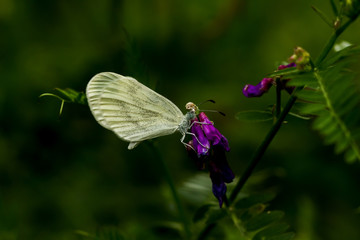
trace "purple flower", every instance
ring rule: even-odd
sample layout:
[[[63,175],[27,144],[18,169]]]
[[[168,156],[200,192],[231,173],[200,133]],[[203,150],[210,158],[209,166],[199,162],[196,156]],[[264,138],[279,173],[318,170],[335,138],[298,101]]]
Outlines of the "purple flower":
[[[271,78],[263,78],[261,82],[259,82],[256,86],[249,84],[245,85],[245,86],[243,89],[243,94],[246,95],[244,96],[249,98],[252,97],[259,97],[261,96],[270,89],[273,84],[273,79]]]
[[[193,124],[191,130],[191,131],[194,135],[193,136],[193,147],[198,155],[199,156],[203,155],[207,155],[209,154],[210,144],[209,140],[205,137],[204,133],[201,126],[198,122],[198,120],[196,117],[192,122]]]
[[[292,63],[285,65],[279,65],[278,70],[280,70],[291,67],[296,67],[296,65],[293,61]]]
[[[213,124],[209,119],[204,112],[201,112],[199,115],[200,122],[202,122],[202,128],[205,134],[207,139],[210,141],[213,146],[218,145],[220,144],[224,149],[226,151],[230,151],[230,148],[227,139],[215,128]]]
[[[272,78],[263,78],[261,82],[254,86],[255,85],[248,84],[243,88],[243,92],[244,96],[249,98],[254,97],[259,97],[261,96],[269,90],[274,83],[274,79]],[[280,70],[291,67],[296,67],[296,63],[289,63],[291,64],[283,65],[278,66],[278,70]],[[289,89],[285,86],[286,84],[290,79],[283,79],[281,82],[281,87],[291,93],[291,89]]]
[[[282,79],[280,82],[281,86],[281,90],[282,89],[286,90],[289,94],[293,94],[292,93],[295,88],[296,87],[288,86],[287,87],[287,83],[292,79]],[[296,67],[296,65],[293,61],[292,63],[285,65],[281,65],[278,67],[278,71],[279,70],[285,69],[291,67]]]
[[[202,111],[199,115],[200,123],[197,123],[195,118],[191,131],[194,135],[192,140],[188,143],[190,147],[187,148],[190,157],[194,159],[199,169],[203,169],[205,165],[207,165],[210,173],[210,177],[212,181],[212,189],[214,196],[218,199],[220,208],[221,207],[226,197],[226,187],[225,183],[231,183],[235,177],[227,162],[225,152],[230,150],[230,148],[227,139],[215,128],[213,124]]]
[[[213,186],[212,189],[214,196],[218,199],[219,203],[220,208],[221,207],[226,195],[226,188],[227,190],[225,183],[229,183],[232,182],[235,177],[234,173],[233,173],[228,164],[225,153],[224,149],[219,145],[218,146],[214,146],[213,151],[213,156],[209,164],[210,177],[212,181]]]

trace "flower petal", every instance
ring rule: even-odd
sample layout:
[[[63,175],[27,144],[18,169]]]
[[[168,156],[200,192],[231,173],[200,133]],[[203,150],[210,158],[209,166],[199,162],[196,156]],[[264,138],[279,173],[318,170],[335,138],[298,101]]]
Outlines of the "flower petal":
[[[202,155],[209,155],[210,143],[208,140],[205,136],[202,129],[200,124],[195,122],[192,127],[190,131],[194,134],[192,138],[193,138],[193,146],[199,158]],[[197,118],[193,120],[197,122]]]
[[[214,183],[213,182],[212,189],[213,193],[216,198],[218,199],[220,208],[221,208],[225,198],[226,194],[226,192],[227,188],[224,182],[218,184]]]
[[[211,142],[213,146],[219,145],[223,147],[226,151],[230,151],[230,148],[227,139],[215,128],[213,124],[209,119],[204,112],[201,112],[199,115],[200,122],[205,123],[201,125],[207,139]]]
[[[273,79],[271,78],[265,78],[255,86],[250,84],[245,85],[244,89],[243,87],[243,92],[244,96],[249,98],[252,97],[259,97],[261,96],[270,89],[273,84]]]
[[[235,176],[228,163],[226,157],[226,155],[223,149],[219,147],[215,146],[213,149],[212,168],[216,168],[216,171],[220,173],[221,173],[222,179],[224,182],[228,183],[232,182],[235,177]]]
[[[296,65],[293,61],[292,63],[290,63],[286,65],[279,65],[278,70],[282,70],[283,69],[292,67],[296,67]]]

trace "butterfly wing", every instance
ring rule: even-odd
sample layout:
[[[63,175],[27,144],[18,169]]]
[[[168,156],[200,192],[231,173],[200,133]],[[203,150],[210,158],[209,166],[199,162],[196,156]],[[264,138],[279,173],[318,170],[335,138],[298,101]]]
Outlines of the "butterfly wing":
[[[157,137],[174,133],[185,116],[183,114],[178,107],[169,100],[132,78],[109,72],[104,72],[96,75],[91,79],[87,86],[86,93],[90,109],[96,120],[104,127],[116,133],[118,137],[130,143],[128,148],[132,149],[138,145],[141,141]]]

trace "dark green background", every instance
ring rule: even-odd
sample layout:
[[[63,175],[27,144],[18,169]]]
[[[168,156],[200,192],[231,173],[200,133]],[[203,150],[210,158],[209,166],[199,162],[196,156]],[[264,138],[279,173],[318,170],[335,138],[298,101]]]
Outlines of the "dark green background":
[[[208,104],[200,107],[220,110],[226,113],[226,118],[212,112],[207,114],[227,138],[232,149],[227,159],[238,177],[270,127],[272,123],[245,123],[235,120],[234,115],[240,110],[263,109],[274,103],[274,89],[260,99],[246,99],[241,92],[246,83],[255,84],[291,55],[294,46],[303,46],[315,59],[330,36],[332,30],[309,8],[313,4],[332,15],[328,1],[305,0],[299,1],[174,0],[82,1],[57,0],[0,0],[0,239],[80,239],[74,232],[79,229],[93,234],[102,226],[117,226],[126,236],[139,236],[155,223],[175,219],[176,212],[158,160],[144,143],[132,151],[127,151],[127,144],[96,123],[87,106],[71,104],[65,106],[63,115],[58,119],[59,101],[54,98],[37,98],[41,93],[53,91],[55,87],[84,91],[88,81],[98,72],[111,71],[135,77],[171,100],[185,112],[184,106],[189,100],[198,103],[210,98],[216,100],[216,105]],[[297,234],[297,240],[318,239],[360,239],[360,214],[355,211],[360,205],[359,163],[349,165],[344,162],[342,156],[334,155],[332,146],[323,146],[321,137],[310,129],[310,122],[289,117],[260,163],[247,191],[255,192],[270,188],[279,194],[269,208],[283,210],[289,223]],[[179,133],[154,140],[170,169],[191,217],[195,209],[208,200],[215,200],[211,194],[210,179],[202,178],[179,141]],[[360,21],[356,21],[341,38],[360,45]],[[183,183],[190,180],[210,186],[189,195]]]

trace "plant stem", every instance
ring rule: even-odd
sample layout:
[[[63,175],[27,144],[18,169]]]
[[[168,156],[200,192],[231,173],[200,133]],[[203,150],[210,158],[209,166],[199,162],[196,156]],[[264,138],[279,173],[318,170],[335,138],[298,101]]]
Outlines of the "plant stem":
[[[212,223],[208,225],[205,228],[200,234],[198,238],[198,240],[204,240],[207,236],[212,230],[212,229],[216,227],[216,223]]]
[[[231,205],[246,182],[251,175],[256,166],[264,154],[274,137],[277,133],[281,126],[285,118],[294,104],[297,98],[296,96],[296,92],[302,90],[303,87],[297,87],[285,106],[279,117],[268,133],[263,141],[254,154],[250,163],[243,174],[235,187],[232,192],[228,200],[229,201],[229,205]]]
[[[155,154],[157,159],[158,159],[161,164],[161,166],[165,175],[165,179],[170,187],[171,193],[175,202],[176,206],[178,210],[179,216],[183,224],[184,231],[185,235],[185,239],[190,239],[191,233],[189,227],[189,223],[185,214],[185,212],[175,187],[175,185],[172,178],[168,167],[166,163],[160,153],[157,147],[155,147],[153,143],[149,141],[149,144],[148,144]]]
[[[281,85],[280,78],[278,77],[276,77],[276,106],[276,119],[275,119],[276,121],[279,117],[281,113]]]
[[[323,49],[323,50],[317,59],[315,63],[315,66],[318,67],[326,57],[327,56],[334,45],[337,39],[344,31],[355,19],[355,18],[351,19],[350,19],[338,29],[333,32],[333,35],[332,35]]]
[[[335,3],[334,0],[330,0],[330,2],[333,12],[335,16],[338,16],[338,11]]]

